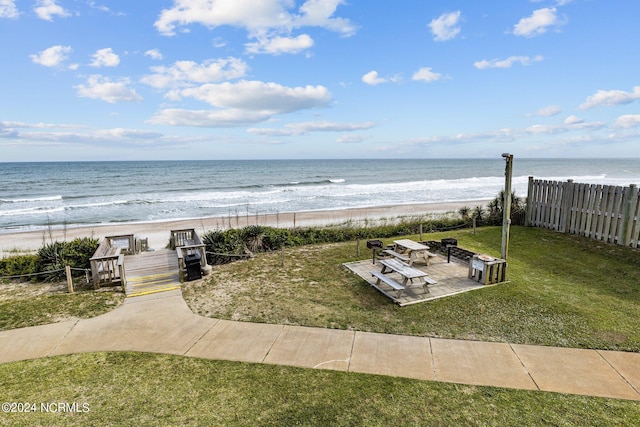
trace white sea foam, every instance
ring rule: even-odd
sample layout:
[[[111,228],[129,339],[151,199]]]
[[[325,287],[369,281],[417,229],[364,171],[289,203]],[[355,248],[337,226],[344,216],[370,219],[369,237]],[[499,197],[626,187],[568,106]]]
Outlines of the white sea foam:
[[[496,197],[504,186],[504,160],[413,160],[275,161],[253,162],[232,161],[192,162],[108,162],[100,164],[42,164],[37,168],[25,168],[18,164],[0,164],[0,187],[2,191],[0,202],[0,230],[44,226],[48,224],[75,224],[146,221],[207,216],[226,216],[230,213],[249,214],[319,210],[435,202],[488,200]],[[606,185],[640,184],[640,162],[632,160],[615,161],[597,160],[520,160],[516,159],[512,188],[520,196],[526,196],[530,174],[538,179],[581,182]],[[62,173],[68,180],[50,183]]]

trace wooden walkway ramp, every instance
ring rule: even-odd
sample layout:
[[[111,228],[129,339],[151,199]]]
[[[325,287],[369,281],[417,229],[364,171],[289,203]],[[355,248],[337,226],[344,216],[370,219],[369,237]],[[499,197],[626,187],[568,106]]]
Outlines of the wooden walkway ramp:
[[[127,280],[125,291],[127,297],[130,297],[171,290],[180,288],[179,270],[177,254],[175,250],[164,249],[162,250],[144,252],[137,255],[129,255],[124,258]]]

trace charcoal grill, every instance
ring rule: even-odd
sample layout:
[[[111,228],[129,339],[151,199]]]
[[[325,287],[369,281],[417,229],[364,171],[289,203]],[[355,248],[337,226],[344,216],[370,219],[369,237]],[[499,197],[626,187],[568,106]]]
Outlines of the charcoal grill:
[[[380,240],[367,240],[367,248],[372,250],[372,263],[375,264],[376,250],[384,248],[383,247],[383,242]]]
[[[453,238],[443,238],[442,240],[441,238],[441,243],[442,247],[446,247],[447,249],[447,263],[450,263],[451,252],[451,248],[453,247],[457,247],[457,239]]]

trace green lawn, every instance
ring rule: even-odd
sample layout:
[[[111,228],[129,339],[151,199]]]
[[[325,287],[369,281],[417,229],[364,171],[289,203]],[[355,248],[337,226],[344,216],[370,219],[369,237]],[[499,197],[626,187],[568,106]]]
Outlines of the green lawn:
[[[362,242],[361,256],[357,258],[355,242],[287,249],[283,268],[280,253],[260,255],[253,259],[215,267],[211,278],[203,281],[186,283],[182,292],[193,311],[203,315],[230,320],[301,325],[387,333],[570,347],[640,351],[640,251],[596,242],[592,240],[532,228],[512,227],[507,283],[439,300],[405,307],[397,306],[357,276],[347,271],[342,263],[370,257]],[[478,252],[500,256],[501,227],[480,228],[475,235],[470,230],[424,235],[425,239],[438,240],[443,237],[457,237],[459,246]]]
[[[93,353],[0,364],[0,393],[4,402],[88,404],[88,413],[1,413],[0,425],[365,425],[575,426],[635,425],[640,418],[639,402],[548,393],[451,384],[360,374],[196,359],[176,356],[133,353]],[[195,312],[220,318],[406,334],[576,347],[638,351],[640,347],[640,251],[536,229],[514,227],[511,234],[509,283],[437,301],[400,308],[340,264],[371,256],[364,246],[358,258],[355,242],[287,249],[283,268],[279,253],[261,255],[254,259],[215,267],[213,277],[184,285],[184,296]],[[121,297],[112,293],[80,292],[68,295],[62,291],[34,294],[6,288],[0,295],[0,323],[4,329],[39,324],[52,320],[97,315],[121,303]],[[461,247],[499,256],[500,228],[484,228],[474,235],[470,230],[423,236],[430,239],[457,237]]]
[[[111,289],[96,292],[86,286],[76,285],[76,292],[69,295],[66,284],[13,283],[11,284],[0,285],[0,330],[14,329],[23,327],[40,325],[78,318],[90,318],[107,312],[120,305],[124,299],[124,295],[120,292],[115,292]]]
[[[632,426],[640,419],[639,402],[431,382],[372,375],[195,359],[176,356],[133,353],[95,353],[42,359],[0,365],[3,402],[32,402],[37,404],[37,413],[0,413],[0,425],[32,426],[37,425],[85,426],[122,425],[290,426],[295,425],[338,426],[389,426],[393,425],[466,426]],[[77,403],[77,407],[89,411],[81,413],[44,413],[39,410],[41,402]]]

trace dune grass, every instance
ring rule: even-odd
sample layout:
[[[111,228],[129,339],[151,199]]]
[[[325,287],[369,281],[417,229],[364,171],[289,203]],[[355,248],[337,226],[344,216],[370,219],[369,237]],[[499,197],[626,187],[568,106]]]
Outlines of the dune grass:
[[[507,283],[435,301],[399,308],[359,277],[347,271],[341,263],[371,257],[361,241],[361,257],[356,256],[356,242],[287,249],[283,268],[280,253],[263,254],[253,259],[215,267],[211,277],[202,281],[186,283],[183,289],[184,297],[194,312],[207,316],[232,320],[312,326],[375,332],[570,347],[640,351],[640,267],[640,251],[534,228],[512,227]],[[476,234],[469,230],[423,235],[424,239],[457,238],[460,246],[478,252],[500,256],[501,227],[486,227],[478,230]]]
[[[158,425],[288,426],[297,425],[332,426],[388,426],[392,425],[469,426],[543,426],[585,426],[634,425],[640,417],[638,402],[539,392],[432,382],[372,375],[197,359],[176,356],[135,353],[91,353],[11,363],[0,365],[3,401],[36,402],[38,411],[31,413],[0,413],[0,424],[17,426]],[[75,403],[86,412],[70,413],[47,413],[39,410],[41,402]]]

